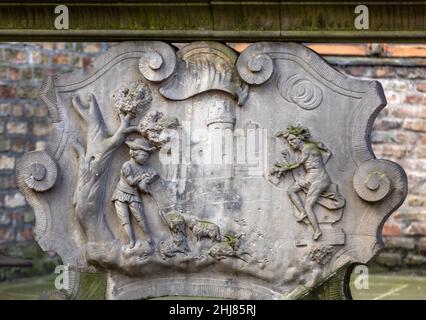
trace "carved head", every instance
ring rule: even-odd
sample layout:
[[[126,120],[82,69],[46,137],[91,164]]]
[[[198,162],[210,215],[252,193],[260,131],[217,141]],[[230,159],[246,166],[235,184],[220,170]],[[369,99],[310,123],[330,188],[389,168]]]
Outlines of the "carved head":
[[[179,212],[175,211],[171,211],[171,212],[167,214],[167,219],[169,226],[170,229],[175,233],[185,233],[186,223],[184,218]]]
[[[137,138],[132,138],[126,142],[130,149],[130,156],[139,164],[144,164],[147,160],[148,159],[150,154],[155,150],[155,147],[152,147],[149,142],[145,139],[141,137],[135,137]]]
[[[137,163],[141,165],[145,163],[148,159],[150,154],[142,150],[130,150],[130,155]]]
[[[295,126],[290,126],[286,128],[286,130],[280,132],[275,136],[278,137],[283,137],[294,150],[300,150],[303,146],[304,142],[309,141],[310,141],[311,137],[311,135],[309,129],[299,124]]]

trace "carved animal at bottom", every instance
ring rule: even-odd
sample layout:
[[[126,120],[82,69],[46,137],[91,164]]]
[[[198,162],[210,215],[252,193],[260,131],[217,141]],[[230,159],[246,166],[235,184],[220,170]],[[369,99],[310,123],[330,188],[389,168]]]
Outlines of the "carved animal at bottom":
[[[250,254],[246,252],[239,252],[233,249],[229,243],[225,241],[218,243],[213,246],[209,249],[208,254],[213,258],[217,260],[222,260],[226,258],[237,258],[247,263],[248,261],[244,258],[241,256],[245,255],[249,255],[250,257]]]
[[[221,237],[220,230],[219,226],[211,222],[203,220],[199,220],[195,218],[191,217],[190,217],[187,222],[189,228],[197,239],[197,241],[200,241],[202,237],[203,238],[209,238],[213,241],[221,241]]]
[[[186,254],[191,251],[190,250],[186,242],[186,238],[178,235],[164,241],[161,241],[160,244],[159,249],[159,253],[162,259],[165,260],[166,258],[170,258],[175,256],[180,253],[182,254]]]

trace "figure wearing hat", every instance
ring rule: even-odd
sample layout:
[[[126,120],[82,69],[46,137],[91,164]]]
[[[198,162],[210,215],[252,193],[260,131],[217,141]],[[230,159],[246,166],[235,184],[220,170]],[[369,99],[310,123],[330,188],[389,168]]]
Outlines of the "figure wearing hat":
[[[114,193],[112,199],[116,209],[117,214],[129,238],[129,247],[132,248],[135,246],[135,238],[130,219],[130,214],[133,215],[146,236],[148,243],[152,244],[152,241],[146,221],[143,204],[140,193],[149,193],[149,184],[158,178],[157,173],[145,164],[151,154],[155,149],[144,138],[138,137],[125,143],[130,147],[130,155],[131,159],[125,162],[121,168],[121,176]]]

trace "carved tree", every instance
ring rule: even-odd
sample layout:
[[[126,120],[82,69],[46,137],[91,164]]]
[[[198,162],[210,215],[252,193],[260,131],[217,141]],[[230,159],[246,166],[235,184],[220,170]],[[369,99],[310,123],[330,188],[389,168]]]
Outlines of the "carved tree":
[[[72,98],[72,105],[84,122],[87,128],[86,141],[85,147],[78,140],[73,143],[73,148],[77,155],[79,162],[79,169],[77,186],[74,195],[73,202],[77,219],[86,237],[88,242],[96,242],[112,240],[113,236],[105,220],[103,205],[108,172],[114,152],[120,147],[129,133],[137,132],[137,127],[130,127],[131,114],[119,114],[121,123],[119,127],[113,135],[109,135],[104,119],[94,95],[89,94],[87,98],[87,106],[83,105],[78,97]]]

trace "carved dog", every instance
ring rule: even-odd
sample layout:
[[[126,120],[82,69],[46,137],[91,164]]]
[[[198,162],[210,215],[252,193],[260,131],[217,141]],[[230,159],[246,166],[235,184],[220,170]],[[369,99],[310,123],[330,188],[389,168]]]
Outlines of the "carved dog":
[[[221,241],[221,237],[220,230],[219,226],[211,222],[203,220],[199,220],[193,217],[191,217],[187,220],[187,224],[189,228],[195,236],[198,242],[199,240],[200,242],[201,238],[209,238],[213,241]]]

